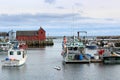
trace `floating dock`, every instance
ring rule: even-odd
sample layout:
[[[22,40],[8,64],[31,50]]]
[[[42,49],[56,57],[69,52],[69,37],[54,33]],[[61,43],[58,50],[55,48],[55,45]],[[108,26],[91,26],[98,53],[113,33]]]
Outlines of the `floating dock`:
[[[65,61],[65,63],[102,63],[104,61],[101,59],[91,59],[89,60],[73,60]]]

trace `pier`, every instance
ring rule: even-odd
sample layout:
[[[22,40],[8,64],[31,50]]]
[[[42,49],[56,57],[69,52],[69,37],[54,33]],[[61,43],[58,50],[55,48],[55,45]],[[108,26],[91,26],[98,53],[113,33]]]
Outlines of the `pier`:
[[[30,48],[38,48],[44,46],[53,46],[54,44],[53,40],[49,40],[41,41],[36,40],[34,41],[26,41],[26,43],[29,49]]]
[[[102,63],[104,61],[101,59],[91,59],[89,60],[71,60],[64,62],[67,63]]]

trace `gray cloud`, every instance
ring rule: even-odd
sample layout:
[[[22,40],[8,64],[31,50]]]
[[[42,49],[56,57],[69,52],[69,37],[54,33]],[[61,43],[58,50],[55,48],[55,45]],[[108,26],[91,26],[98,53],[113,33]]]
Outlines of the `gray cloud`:
[[[79,3],[75,3],[76,6],[83,6],[83,5]]]
[[[73,27],[75,32],[77,32],[79,30],[84,30],[90,32],[92,35],[93,30],[94,30],[98,31],[98,35],[100,31],[109,30],[109,31],[113,30],[113,32],[115,32],[119,29],[119,25],[118,24],[114,25],[116,24],[111,24],[97,23],[93,23],[95,22],[91,23],[87,22],[83,23],[80,21],[89,20],[102,20],[100,17],[100,19],[98,18],[83,17],[79,14],[49,14],[45,13],[47,14],[34,14],[36,15],[30,14],[26,14],[12,15],[8,15],[6,14],[0,15],[0,31],[3,30],[7,30],[7,28],[9,32],[10,29],[21,30],[28,30],[26,29],[31,30],[29,29],[35,30],[39,28],[41,26],[50,34],[57,35],[56,32],[60,35],[66,35],[64,34],[63,34],[64,32],[68,32],[67,34],[69,35],[70,34],[72,30],[71,30],[72,28],[70,27]],[[104,18],[102,19],[108,21],[114,20],[110,18]],[[62,28],[63,33],[61,33],[61,28]],[[97,33],[96,34],[97,36]]]
[[[27,29],[27,28],[24,27],[28,27],[29,30],[29,27],[34,27],[32,26],[36,27],[43,26],[47,28],[47,29],[49,28],[53,28],[58,27],[56,28],[61,27],[68,27],[66,26],[70,27],[74,24],[73,21],[73,15],[74,17],[74,21],[76,21],[82,19],[89,19],[86,17],[82,17],[78,14],[49,14],[45,13],[47,14],[34,14],[36,15],[30,14],[22,14],[14,15],[16,14],[12,15],[4,14],[0,15],[0,30],[2,26],[3,27],[13,27],[11,26],[19,27],[20,30],[20,27]],[[77,25],[76,23],[75,25]]]
[[[79,14],[49,14],[45,13],[47,14],[34,14],[36,15],[30,14],[24,14],[14,15],[10,15],[4,14],[0,15],[0,26],[10,26],[14,25],[19,26],[17,25],[22,26],[27,26],[25,25],[29,26],[33,26],[37,25],[36,26],[40,25],[44,25],[57,26],[67,26],[65,25],[69,26],[73,24],[74,23],[78,23],[73,25],[87,24],[90,22],[87,22],[83,23],[79,21],[82,20],[80,21],[89,20],[103,20],[100,18],[101,19],[97,18],[83,17]],[[108,19],[102,19],[108,21],[114,20],[110,18],[106,18]],[[93,23],[95,24],[94,21]]]
[[[105,20],[110,21],[114,21],[114,19],[110,18],[105,18]]]
[[[65,8],[61,6],[59,6],[55,8],[59,9],[65,9]]]
[[[0,15],[0,22],[1,24],[0,25],[4,26],[5,25],[34,25],[45,24],[43,25],[48,24],[54,24],[62,22],[65,22],[63,21],[67,22],[71,21],[73,16],[78,17],[80,16],[77,14],[61,14],[63,15],[57,14],[36,14],[34,15],[30,14],[26,14],[12,15],[2,14],[4,15]],[[54,23],[55,22],[57,23]]]
[[[45,0],[45,2],[51,4],[55,2],[55,0]]]

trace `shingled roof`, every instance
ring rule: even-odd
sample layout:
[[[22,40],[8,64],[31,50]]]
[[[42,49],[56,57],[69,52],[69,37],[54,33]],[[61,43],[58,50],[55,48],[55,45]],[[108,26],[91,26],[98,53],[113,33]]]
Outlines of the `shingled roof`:
[[[45,30],[41,27],[40,26],[39,30],[31,31],[16,31],[16,36],[37,36],[38,35],[38,31],[41,30],[45,32]]]
[[[34,36],[38,35],[38,31],[17,31],[16,34],[16,36]]]
[[[8,33],[6,32],[0,32],[0,36],[8,36]]]
[[[43,30],[45,33],[45,31],[41,26],[39,30]]]

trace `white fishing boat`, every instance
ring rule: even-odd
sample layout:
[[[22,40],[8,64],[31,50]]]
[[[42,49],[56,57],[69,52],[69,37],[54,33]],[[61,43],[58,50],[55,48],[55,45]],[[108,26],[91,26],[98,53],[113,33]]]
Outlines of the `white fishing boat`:
[[[8,52],[8,57],[5,59],[0,62],[2,62],[2,66],[19,66],[23,65],[26,61],[27,56],[26,53],[26,52],[28,52],[23,49],[10,49]]]
[[[74,37],[74,38],[70,40],[69,38],[69,41],[65,42],[67,40],[65,39],[64,38],[65,41],[63,41],[63,50],[61,54],[63,56],[64,62],[69,63],[75,63],[79,62],[84,63],[89,63],[90,61],[90,56],[89,55],[85,53],[85,44],[84,46],[83,42],[79,41],[78,39]]]
[[[8,42],[0,42],[0,52],[5,51],[3,52],[7,51],[12,48],[12,44]]]

